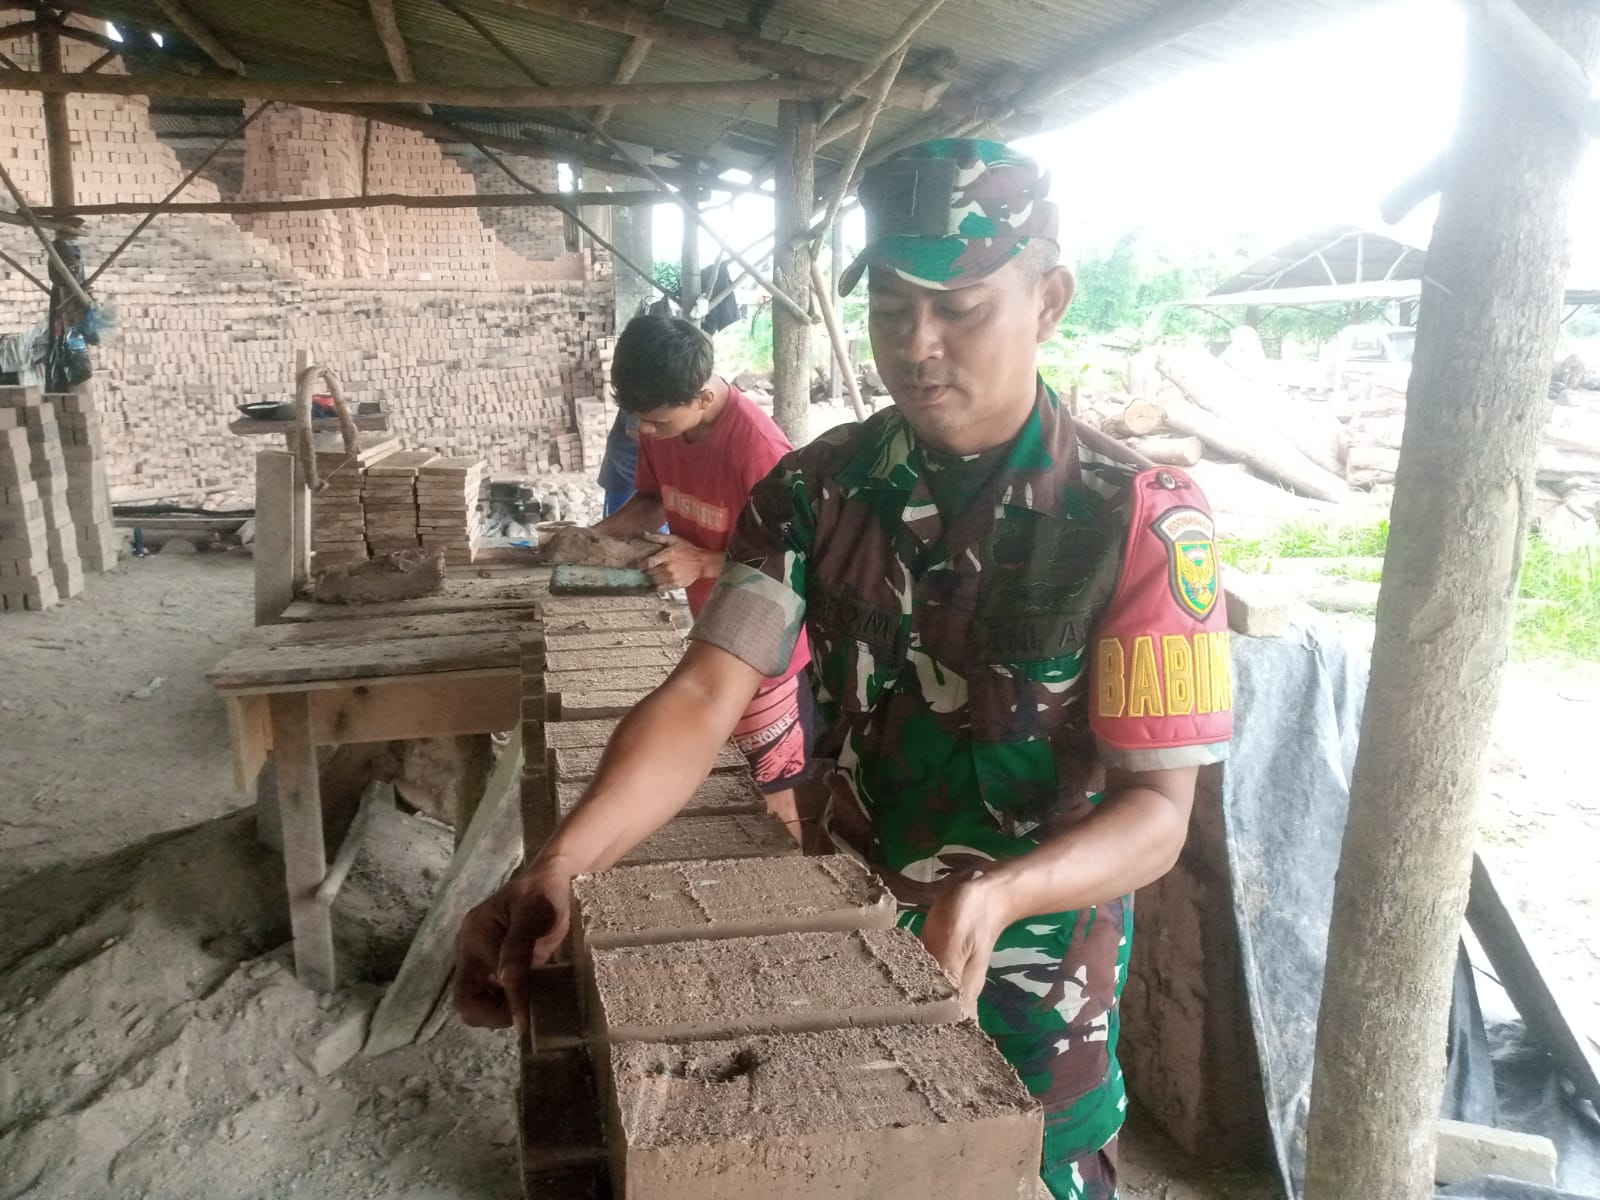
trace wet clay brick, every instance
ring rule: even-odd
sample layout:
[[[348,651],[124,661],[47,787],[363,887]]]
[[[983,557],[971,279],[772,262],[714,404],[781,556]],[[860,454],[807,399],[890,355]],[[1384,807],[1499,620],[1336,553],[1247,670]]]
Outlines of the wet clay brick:
[[[679,862],[620,868],[578,878],[574,883],[578,928],[584,946],[591,950],[695,940],[793,932],[887,928],[894,924],[897,907],[885,886],[861,864],[845,855]]]
[[[933,1197],[1032,1200],[1037,1185],[1042,1132],[1041,1111],[993,1044],[970,1021],[952,1025],[856,1029],[683,1044],[631,1043],[611,1048],[609,1139],[614,1195],[621,1200],[924,1200]]]
[[[793,933],[591,951],[590,1031],[599,1041],[686,1041],[785,1031],[812,1031],[839,1027],[947,1023],[960,1019],[960,998],[945,974],[912,931],[896,928],[841,932]]]
[[[728,813],[758,813],[766,811],[766,802],[750,775],[746,772],[713,774],[704,781],[680,811],[680,816],[692,816]],[[563,815],[578,803],[587,785],[585,781],[568,781],[559,784],[558,795],[561,811]]]
[[[780,821],[767,813],[677,817],[645,840],[618,863],[623,866],[694,859],[769,857],[798,854],[798,848]]]

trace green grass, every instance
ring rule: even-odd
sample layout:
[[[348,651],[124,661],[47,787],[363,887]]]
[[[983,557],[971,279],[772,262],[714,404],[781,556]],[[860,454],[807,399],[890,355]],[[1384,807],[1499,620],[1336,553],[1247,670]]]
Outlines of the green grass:
[[[1513,638],[1513,653],[1520,658],[1571,658],[1600,663],[1600,544],[1564,550],[1534,535],[1526,545]],[[1384,555],[1389,529],[1387,520],[1366,526],[1330,528],[1301,523],[1287,525],[1263,539],[1223,539],[1219,548],[1223,562],[1244,570],[1269,571],[1274,558],[1375,558]],[[1328,569],[1330,574],[1369,581],[1381,579],[1379,570],[1343,564]]]

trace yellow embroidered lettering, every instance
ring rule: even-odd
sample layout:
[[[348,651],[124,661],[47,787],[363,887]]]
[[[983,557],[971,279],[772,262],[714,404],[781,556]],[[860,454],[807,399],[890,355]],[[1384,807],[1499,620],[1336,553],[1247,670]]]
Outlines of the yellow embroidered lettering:
[[[1211,657],[1210,643],[1212,635],[1205,633],[1199,633],[1194,636],[1193,652],[1195,706],[1194,711],[1198,714],[1208,714],[1214,711],[1212,706]]]
[[[1210,635],[1210,688],[1213,712],[1231,712],[1232,703],[1229,635],[1223,631]]]
[[[1134,639],[1131,671],[1128,692],[1128,713],[1129,717],[1150,716],[1158,717],[1164,715],[1158,671],[1156,665],[1153,636],[1141,635]]]
[[[1193,712],[1194,700],[1193,655],[1188,639],[1181,635],[1165,635],[1162,639],[1162,662],[1166,688],[1166,708],[1169,715],[1187,715]]]
[[[1118,638],[1100,638],[1097,649],[1098,667],[1098,712],[1101,717],[1122,717],[1125,706],[1124,662],[1123,646]]]

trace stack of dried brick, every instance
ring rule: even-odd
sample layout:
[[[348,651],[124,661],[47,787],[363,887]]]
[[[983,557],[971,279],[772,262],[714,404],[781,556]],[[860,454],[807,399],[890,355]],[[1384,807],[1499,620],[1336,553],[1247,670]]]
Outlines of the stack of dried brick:
[[[482,526],[478,511],[479,493],[488,468],[484,460],[467,457],[434,458],[419,469],[416,484],[419,538],[424,549],[444,551],[447,565],[469,565],[474,559],[481,540]]]
[[[68,392],[46,396],[56,412],[67,477],[67,500],[74,527],[78,555],[86,569],[102,573],[116,565],[121,540],[115,529],[106,475],[106,457],[102,423],[92,382]]]
[[[431,450],[397,452],[368,467],[363,475],[362,496],[367,544],[373,554],[415,549],[420,546],[416,484],[419,469],[437,457]]]
[[[0,396],[0,442],[0,486],[4,496],[0,508],[0,606],[8,610],[44,609],[83,590],[83,569],[69,496],[69,475],[54,405],[33,388],[2,388]]]
[[[369,557],[363,501],[363,473],[365,469],[397,452],[400,447],[399,438],[392,434],[362,434],[355,455],[344,449],[318,451],[315,455],[319,486],[312,496],[311,547],[318,567],[365,560]]]

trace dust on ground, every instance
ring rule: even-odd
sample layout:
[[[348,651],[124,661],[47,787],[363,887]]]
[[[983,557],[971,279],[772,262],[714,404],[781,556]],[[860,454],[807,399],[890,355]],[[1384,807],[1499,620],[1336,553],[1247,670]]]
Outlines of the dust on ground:
[[[430,1042],[319,1074],[316,1059],[347,1028],[348,1010],[392,972],[450,852],[450,831],[425,817],[386,814],[334,909],[341,962],[355,987],[329,1000],[303,990],[293,978],[278,856],[257,846],[247,800],[233,789],[224,711],[202,676],[251,625],[251,560],[231,554],[160,554],[92,579],[85,595],[46,613],[0,616],[0,995],[0,1198],[125,1197],[279,1200],[289,1197],[399,1197],[405,1200],[497,1200],[518,1196],[510,1036],[465,1030],[451,1018]],[[1540,933],[1593,995],[1597,972],[1592,873],[1552,869],[1581,863],[1600,822],[1595,788],[1578,769],[1580,750],[1600,708],[1600,681],[1593,672],[1520,664],[1509,673],[1492,778],[1489,830]],[[1122,1144],[1129,1200],[1273,1196],[1267,1174],[1219,1176],[1196,1171],[1135,1112]]]

